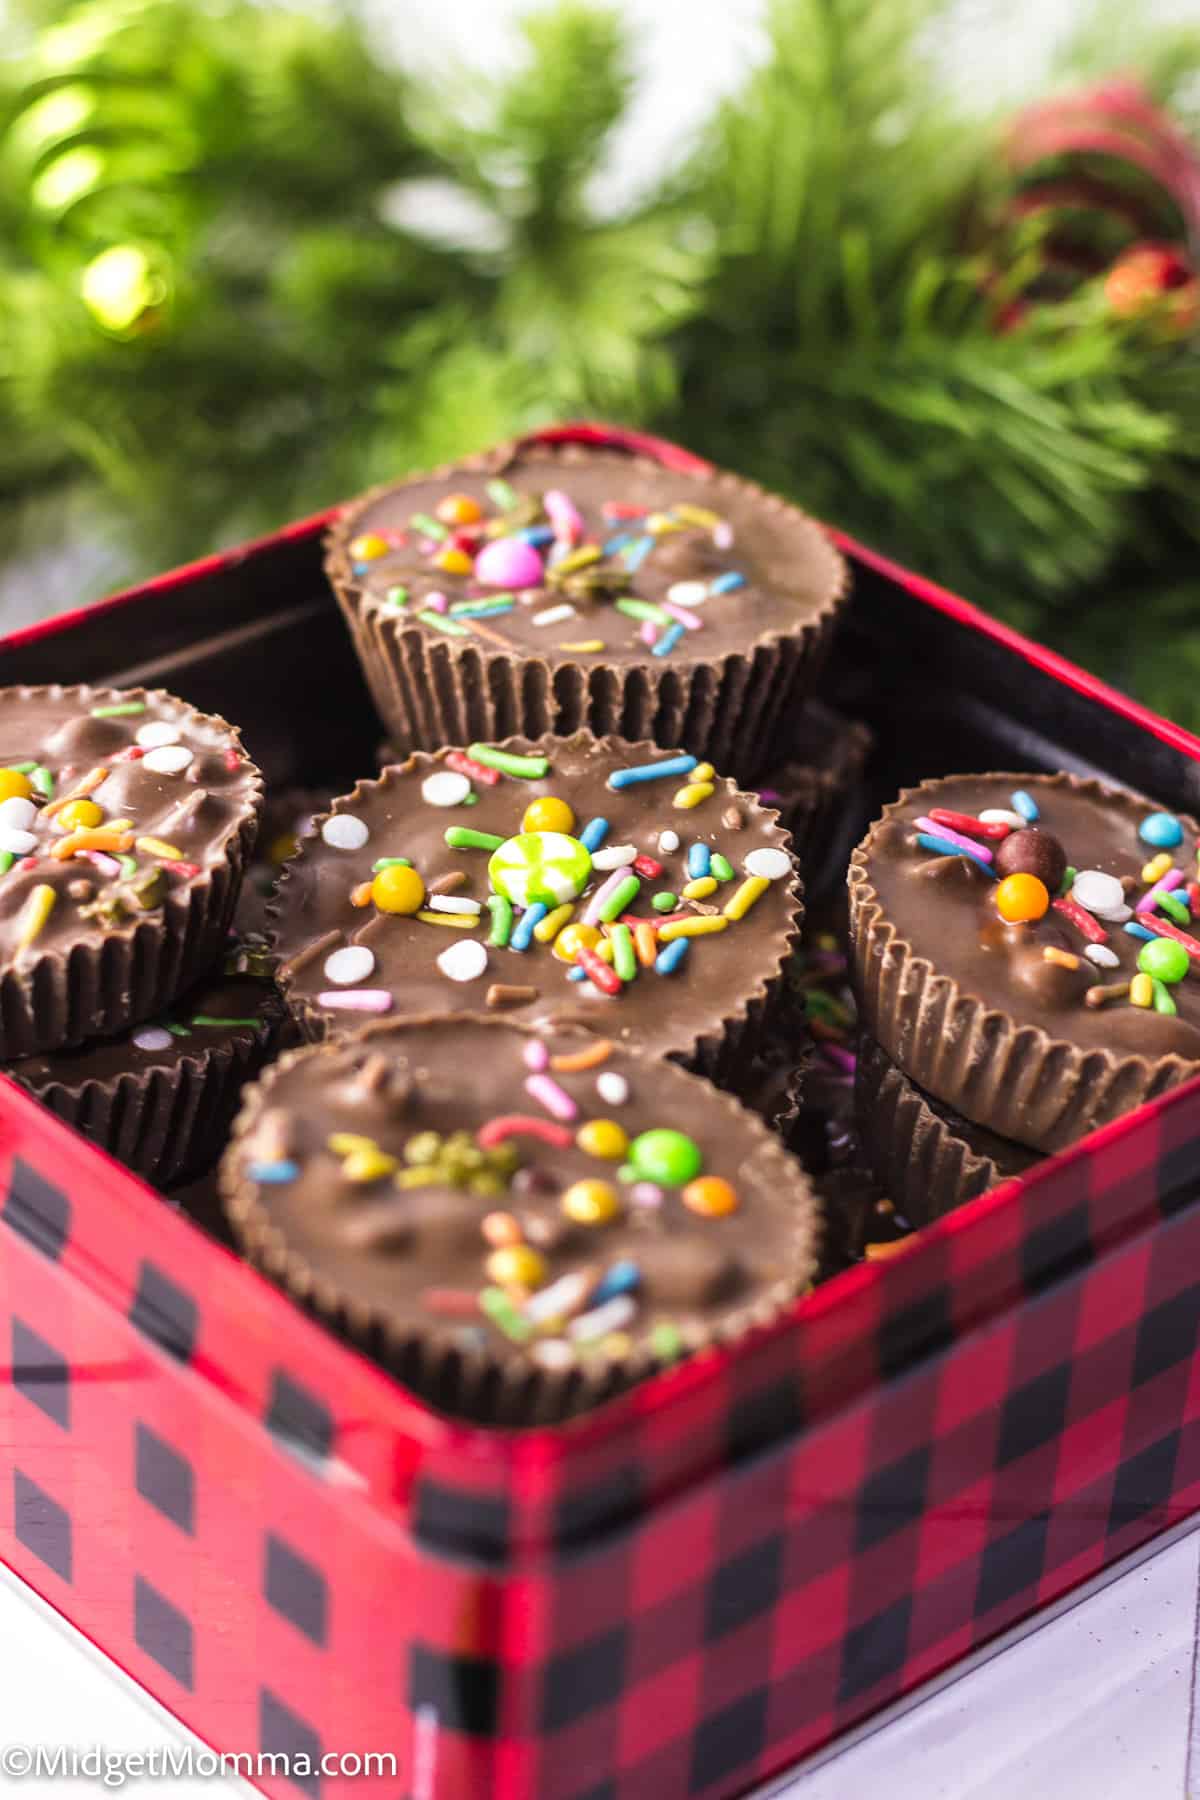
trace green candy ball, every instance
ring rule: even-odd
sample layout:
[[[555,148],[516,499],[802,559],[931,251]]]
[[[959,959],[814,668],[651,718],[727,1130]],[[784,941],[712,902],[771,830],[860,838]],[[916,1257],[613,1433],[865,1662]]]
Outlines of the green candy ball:
[[[1138,967],[1142,972],[1170,985],[1180,982],[1188,972],[1190,961],[1188,953],[1181,944],[1167,938],[1159,938],[1144,943],[1138,955]]]
[[[633,1142],[630,1149],[630,1158],[638,1177],[663,1186],[682,1186],[694,1178],[704,1165],[700,1147],[690,1138],[677,1130],[661,1128],[643,1132]]]

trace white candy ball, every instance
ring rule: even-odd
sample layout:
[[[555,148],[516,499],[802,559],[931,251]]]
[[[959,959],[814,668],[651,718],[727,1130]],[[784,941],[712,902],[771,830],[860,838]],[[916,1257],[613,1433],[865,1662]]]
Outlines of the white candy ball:
[[[461,805],[471,791],[471,784],[467,775],[451,770],[442,770],[431,774],[423,781],[421,791],[423,800],[431,806],[447,808]]]
[[[678,834],[672,829],[665,829],[658,835],[657,846],[661,853],[669,855],[678,850],[680,842]]]
[[[164,720],[154,720],[142,725],[136,732],[136,743],[147,750],[179,743],[179,726]]]
[[[24,830],[0,825],[0,851],[4,851],[16,856],[25,856],[37,848],[37,840],[34,835]]]
[[[324,842],[334,849],[355,850],[362,848],[368,841],[370,834],[366,823],[355,815],[344,813],[335,813],[328,818],[322,826],[321,833]]]
[[[790,856],[784,851],[776,848],[764,847],[752,851],[745,859],[744,867],[747,874],[772,880],[779,880],[790,874],[792,866]]]
[[[132,1043],[139,1049],[150,1052],[164,1051],[170,1047],[174,1041],[172,1033],[162,1027],[150,1026],[139,1030],[133,1034]]]
[[[488,961],[486,947],[476,939],[465,938],[451,945],[437,957],[437,964],[442,973],[455,982],[468,982],[477,979],[485,973]]]
[[[604,1071],[596,1078],[596,1088],[599,1096],[607,1105],[618,1106],[624,1104],[629,1095],[629,1084],[625,1077],[614,1071]]]
[[[1119,967],[1120,959],[1108,946],[1101,944],[1089,944],[1084,953],[1088,960],[1098,967],[1108,969]]]
[[[32,825],[37,815],[37,808],[30,799],[14,796],[0,802],[0,827],[23,830]]]
[[[325,977],[336,986],[354,985],[368,978],[374,970],[376,960],[373,952],[366,946],[352,945],[337,950],[330,954],[323,965]]]
[[[667,592],[667,597],[671,602],[689,608],[703,605],[709,597],[709,591],[706,583],[694,580],[677,582],[671,585]]]
[[[185,745],[171,744],[150,750],[142,760],[142,767],[153,772],[169,775],[182,773],[193,760],[194,752]]]
[[[1114,876],[1098,870],[1083,870],[1076,875],[1071,891],[1071,898],[1088,911],[1113,912],[1125,903],[1124,891],[1120,881]]]

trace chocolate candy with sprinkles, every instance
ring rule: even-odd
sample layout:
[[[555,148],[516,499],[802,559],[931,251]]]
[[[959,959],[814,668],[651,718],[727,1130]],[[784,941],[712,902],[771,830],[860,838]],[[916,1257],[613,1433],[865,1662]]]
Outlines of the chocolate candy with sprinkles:
[[[464,1014],[378,1024],[360,1035],[288,1054],[251,1092],[222,1167],[221,1184],[233,1228],[248,1257],[434,1404],[488,1423],[530,1423],[563,1417],[691,1352],[764,1323],[801,1293],[815,1263],[815,1209],[807,1179],[773,1133],[729,1097],[667,1063],[568,1027],[534,1033],[498,1020]]]

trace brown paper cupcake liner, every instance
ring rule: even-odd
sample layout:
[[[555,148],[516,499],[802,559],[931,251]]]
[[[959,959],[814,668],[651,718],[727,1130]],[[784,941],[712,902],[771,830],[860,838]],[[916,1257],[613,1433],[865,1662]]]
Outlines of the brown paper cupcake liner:
[[[774,966],[732,1012],[716,1022],[710,1031],[700,1034],[688,1051],[670,1052],[667,1059],[744,1099],[755,1081],[755,1060],[786,1028],[791,1012],[785,977],[788,963],[799,944],[804,914],[804,886],[795,872],[788,880],[794,920]],[[328,1014],[306,997],[289,994],[289,970],[286,961],[276,975],[297,1029],[309,1044],[347,1035]],[[425,768],[433,769],[454,746],[450,743],[437,752],[415,751],[403,762],[386,765],[377,780],[359,780],[346,800],[360,800],[370,788],[388,785],[402,775]],[[516,735],[496,743],[496,748],[515,753],[553,755],[565,740],[551,736],[533,741]],[[632,761],[642,760],[657,747],[648,742],[630,743],[611,738],[597,739],[597,750],[618,751]],[[273,949],[278,947],[278,922],[281,900],[290,877],[290,866],[285,864],[268,910],[268,933]],[[762,807],[755,795],[741,790],[732,778],[723,779],[726,800],[745,802],[776,818],[773,807]],[[312,837],[318,835],[330,813],[328,809],[314,817]]]
[[[398,1331],[390,1320],[343,1293],[288,1244],[285,1234],[258,1204],[253,1183],[239,1174],[236,1147],[254,1130],[280,1077],[298,1062],[314,1055],[353,1061],[357,1051],[374,1037],[438,1024],[440,1016],[429,1015],[402,1023],[381,1020],[347,1037],[287,1052],[248,1089],[219,1172],[220,1190],[231,1229],[244,1256],[314,1318],[384,1368],[429,1405],[482,1424],[515,1427],[555,1424],[585,1411],[683,1359],[739,1339],[771,1322],[804,1291],[816,1267],[822,1233],[819,1210],[801,1169],[759,1119],[750,1126],[762,1133],[761,1153],[783,1191],[794,1187],[797,1213],[793,1266],[781,1275],[775,1288],[685,1344],[682,1354],[664,1363],[644,1341],[618,1361],[589,1360],[569,1370],[550,1369],[529,1357],[514,1356],[504,1363],[487,1351],[436,1342],[428,1332]],[[734,1130],[746,1131],[748,1113],[732,1096],[713,1091],[706,1104]],[[483,1015],[467,1015],[486,1026],[537,1035],[528,1028]]]
[[[1047,1152],[1059,1150],[1193,1076],[1197,1064],[1173,1053],[1156,1059],[1099,1048],[1086,1051],[1035,1026],[1018,1024],[1008,1013],[986,1007],[906,942],[887,918],[867,871],[876,832],[894,810],[889,806],[853,854],[848,873],[851,951],[862,1026],[912,1081],[962,1115],[1015,1142]],[[1112,790],[1092,779],[1060,773],[1044,781],[1104,797]],[[940,778],[901,792],[895,806],[941,789]],[[1027,775],[997,772],[997,779],[1018,785]],[[1185,817],[1184,828],[1195,838],[1198,826]]]
[[[263,798],[263,780],[255,765],[246,757],[243,764],[251,782],[245,817],[227,839],[222,861],[169,892],[161,908],[153,915],[110,930],[95,941],[78,941],[65,951],[47,950],[0,970],[0,1048],[5,1061],[79,1044],[90,1038],[112,1036],[165,1010],[178,994],[200,979],[221,955],[255,839]],[[164,690],[78,688],[56,685],[8,690],[19,697],[79,695],[81,705],[162,697],[184,705]],[[231,745],[241,748],[240,731],[219,716],[187,707],[189,715],[211,721],[230,733]]]
[[[811,533],[813,549],[828,559],[830,594],[822,611],[789,633],[767,632],[741,650],[710,661],[674,656],[668,664],[648,655],[644,663],[549,661],[501,647],[480,630],[474,640],[440,639],[401,615],[372,604],[355,574],[348,550],[358,520],[395,482],[376,486],[344,512],[327,541],[326,567],[379,715],[398,750],[435,749],[446,743],[492,742],[511,734],[566,736],[579,729],[672,747],[681,744],[746,782],[784,753],[784,716],[791,705],[815,687],[828,653],[835,616],[849,588],[849,569],[821,528],[784,499],[729,473],[718,472],[705,485],[752,497],[762,509],[793,514]],[[518,446],[508,446],[432,471],[430,479],[447,479],[464,471],[502,471]],[[539,454],[572,461],[572,447],[538,446]],[[633,456],[630,470],[659,464]],[[679,474],[681,488],[698,476]]]
[[[874,1176],[911,1225],[921,1227],[1042,1160],[1038,1154],[1020,1145],[1007,1143],[951,1113],[947,1116],[907,1078],[875,1043],[865,1038],[859,1044],[855,1086],[856,1123],[860,1145]]]
[[[842,881],[847,858],[866,814],[863,776],[875,736],[863,722],[845,717],[818,700],[808,700],[788,730],[788,760],[766,772],[758,785],[793,837],[794,847],[804,869],[810,897]]]

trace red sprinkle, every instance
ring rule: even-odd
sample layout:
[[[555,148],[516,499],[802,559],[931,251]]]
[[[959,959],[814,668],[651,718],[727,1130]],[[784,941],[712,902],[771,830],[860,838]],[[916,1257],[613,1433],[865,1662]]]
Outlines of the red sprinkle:
[[[509,1138],[520,1135],[533,1137],[555,1148],[567,1149],[573,1141],[572,1133],[565,1127],[547,1119],[525,1115],[502,1115],[490,1120],[476,1132],[476,1140],[479,1147],[485,1150],[495,1147]]]
[[[449,751],[444,758],[445,766],[453,771],[461,773],[488,786],[495,786],[500,778],[500,771],[477,762],[460,751]]]
[[[647,879],[657,879],[662,875],[664,866],[659,862],[649,856],[642,854],[635,858],[632,866],[639,875]]]
[[[1095,918],[1075,901],[1067,897],[1059,897],[1052,902],[1052,906],[1075,926],[1085,938],[1094,943],[1107,942],[1108,934]]]
[[[1186,891],[1189,910],[1194,914],[1200,910],[1200,883],[1193,881],[1187,884]]]
[[[576,961],[596,987],[609,996],[619,995],[622,989],[622,983],[614,968],[605,963],[596,953],[585,946],[581,944],[576,953]]]
[[[602,511],[606,516],[615,519],[638,519],[646,516],[647,509],[634,503],[611,501],[603,502]]]
[[[146,753],[142,747],[134,745],[128,747],[114,757],[113,761],[134,761],[142,759]]]
[[[1010,835],[1011,828],[1003,822],[983,822],[977,818],[945,809],[931,809],[928,815],[935,823],[974,837],[997,841]]]
[[[192,878],[201,872],[200,865],[184,861],[169,861],[162,865],[169,870],[186,878]]]
[[[1139,922],[1152,929],[1159,935],[1169,938],[1182,945],[1192,958],[1200,960],[1200,941],[1182,930],[1156,913],[1139,916]]]
[[[241,758],[237,750],[231,747],[224,753],[224,766],[230,772],[235,772],[241,767]]]
[[[687,910],[682,910],[664,915],[657,915],[650,919],[644,919],[632,914],[622,915],[620,922],[629,924],[633,926],[643,923],[649,923],[657,930],[662,926],[672,922],[688,919],[692,919],[698,916],[695,912]]]
[[[18,865],[21,869],[28,870],[34,869],[38,863],[38,857],[32,854],[23,858]]]
[[[477,1295],[469,1291],[446,1288],[428,1288],[421,1293],[421,1303],[428,1311],[440,1316],[454,1318],[472,1318],[478,1315]]]

